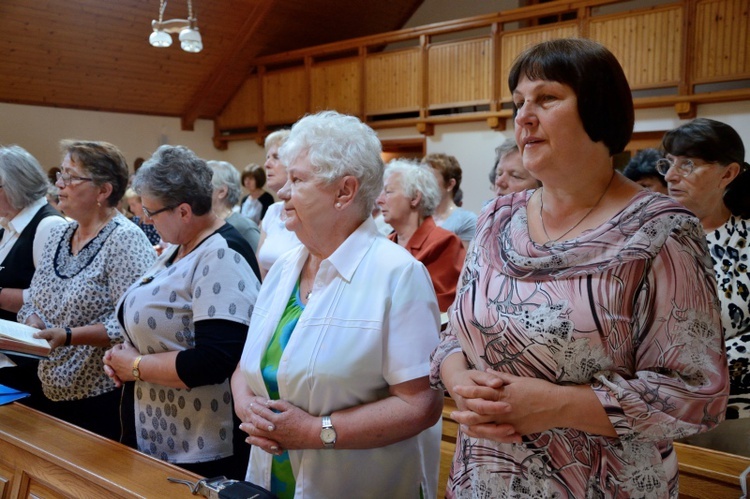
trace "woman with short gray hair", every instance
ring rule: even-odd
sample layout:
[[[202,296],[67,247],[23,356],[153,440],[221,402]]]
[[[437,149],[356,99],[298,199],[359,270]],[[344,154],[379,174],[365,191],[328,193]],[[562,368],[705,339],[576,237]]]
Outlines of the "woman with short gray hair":
[[[222,475],[240,479],[247,462],[248,450],[233,414],[228,380],[239,360],[259,287],[257,262],[248,242],[230,225],[212,211],[212,168],[185,146],[161,146],[139,169],[133,181],[134,189],[141,195],[144,214],[155,226],[163,240],[171,244],[144,275],[123,294],[116,308],[127,342],[108,350],[105,356],[105,371],[117,383],[135,380],[135,394],[132,408],[136,417],[128,426],[135,425],[138,450],[147,454],[178,465],[204,476]],[[156,402],[150,393],[160,393],[161,399]]]
[[[414,257],[425,265],[430,275],[438,300],[440,311],[445,312],[453,301],[459,276],[466,251],[459,237],[452,232],[438,227],[431,216],[441,200],[441,192],[435,177],[430,168],[411,161],[398,159],[390,162],[385,171],[384,187],[377,200],[385,221],[394,228],[394,232],[388,238],[407,249]]]
[[[15,145],[0,148],[0,318],[15,321],[17,313],[23,303],[23,291],[27,289],[41,258],[44,246],[49,237],[51,228],[66,222],[45,199],[49,184],[46,176],[37,160],[24,149]],[[16,367],[7,367],[0,369],[0,383],[32,394],[23,403],[39,408],[44,397],[37,374],[38,361],[14,355],[9,355]],[[0,354],[0,365],[2,365],[4,356]]]
[[[212,204],[215,215],[230,224],[247,240],[255,253],[257,249],[260,236],[260,230],[257,224],[251,219],[244,216],[233,209],[239,200],[241,192],[239,173],[233,165],[224,161],[207,161],[208,166],[213,170],[212,184],[213,188]]]

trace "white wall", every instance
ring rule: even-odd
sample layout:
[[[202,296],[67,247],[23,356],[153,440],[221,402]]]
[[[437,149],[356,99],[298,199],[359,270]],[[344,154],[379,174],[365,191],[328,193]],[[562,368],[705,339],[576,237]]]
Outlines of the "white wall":
[[[203,158],[228,161],[240,168],[251,162],[263,164],[264,150],[253,141],[230,142],[228,150],[219,152],[212,144],[213,124],[209,121],[199,119],[193,132],[181,131],[178,118],[159,117],[5,104],[0,103],[0,145],[19,144],[35,155],[46,169],[60,163],[59,140],[69,138],[110,141],[121,149],[130,163],[138,156],[147,157],[162,143],[186,145]],[[494,150],[504,139],[513,137],[513,121],[508,119],[506,131],[499,132],[489,129],[484,122],[443,125],[435,126],[435,134],[426,138],[427,153],[442,152],[456,156],[463,168],[464,208],[478,212],[485,201],[490,198],[488,173],[494,161]],[[738,131],[744,142],[746,150],[750,150],[750,101],[700,105],[697,116],[712,118],[728,123]],[[635,131],[665,131],[684,123],[671,108],[636,110]],[[377,130],[382,139],[399,139],[421,137],[414,127]]]
[[[18,144],[35,156],[46,169],[59,165],[61,158],[59,142],[64,139],[100,140],[110,142],[120,148],[131,166],[136,157],[148,158],[158,146],[163,144],[184,145],[192,149],[203,158],[229,161],[240,169],[250,162],[263,162],[265,152],[252,141],[232,144],[228,151],[219,151],[212,145],[213,121],[199,120],[195,123],[194,131],[181,131],[179,118],[99,112],[36,106],[29,106],[0,103],[0,145]]]

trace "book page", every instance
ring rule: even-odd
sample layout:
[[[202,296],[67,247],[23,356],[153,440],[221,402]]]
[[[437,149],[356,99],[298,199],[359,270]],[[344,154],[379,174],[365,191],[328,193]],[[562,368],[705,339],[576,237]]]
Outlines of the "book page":
[[[49,347],[49,343],[43,339],[34,338],[33,334],[40,330],[36,328],[8,320],[0,319],[0,337],[6,337],[11,339],[29,344],[47,348]]]

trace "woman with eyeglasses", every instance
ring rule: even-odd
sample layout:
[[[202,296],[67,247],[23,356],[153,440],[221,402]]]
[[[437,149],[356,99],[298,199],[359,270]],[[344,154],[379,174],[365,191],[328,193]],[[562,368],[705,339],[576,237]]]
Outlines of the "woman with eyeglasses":
[[[106,371],[118,383],[134,381],[134,398],[130,398],[131,389],[126,390],[123,412],[126,430],[135,431],[138,450],[208,477],[222,475],[236,479],[243,478],[247,465],[249,449],[239,428],[240,420],[234,416],[229,379],[239,361],[260,286],[258,265],[250,244],[232,224],[212,209],[212,176],[216,174],[207,163],[186,147],[163,145],[139,169],[133,181],[133,188],[141,195],[144,213],[169,246],[149,270],[124,293],[117,307],[118,317],[128,341],[109,350],[105,356]]]
[[[748,231],[750,227],[750,167],[745,160],[745,148],[739,135],[730,125],[710,119],[698,118],[667,133],[661,142],[667,157],[657,162],[657,168],[668,183],[669,195],[682,203],[698,217],[705,231],[718,287],[718,295],[721,305],[721,322],[724,330],[730,377],[730,393],[726,418],[733,419],[750,417],[750,373],[748,352],[750,348],[750,277],[748,270],[750,255]]]
[[[52,229],[17,320],[42,329],[36,336],[47,340],[52,348],[49,358],[40,361],[38,373],[46,399],[45,412],[111,439],[118,439],[120,435],[119,409],[120,391],[104,372],[102,358],[106,349],[123,340],[115,312],[115,305],[120,296],[155,260],[155,252],[144,233],[116,209],[126,189],[128,178],[127,161],[116,147],[106,142],[62,141],[64,157],[57,179],[60,201],[59,207],[73,222]]]

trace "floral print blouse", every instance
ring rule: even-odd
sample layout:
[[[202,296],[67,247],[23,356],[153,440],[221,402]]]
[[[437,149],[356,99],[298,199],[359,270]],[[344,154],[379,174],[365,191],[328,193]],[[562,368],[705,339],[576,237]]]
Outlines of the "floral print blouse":
[[[156,254],[143,231],[119,213],[102,228],[97,236],[86,244],[76,256],[71,253],[71,241],[78,222],[54,227],[45,246],[40,266],[36,270],[29,289],[29,297],[19,311],[18,320],[23,323],[31,314],[37,314],[47,327],[77,327],[99,323],[103,324],[112,343],[122,342],[122,334],[115,313],[115,305],[124,291],[149,268],[156,258]],[[39,364],[39,375],[45,395],[52,401],[77,400],[99,395],[115,390],[114,382],[104,373],[102,361],[106,348],[87,345],[71,345],[57,348]]]
[[[636,195],[629,206],[606,223],[574,239],[546,246],[533,243],[528,234],[526,204],[533,190],[502,197],[486,207],[478,221],[477,235],[468,253],[446,331],[433,356],[431,382],[438,386],[441,361],[454,352],[463,352],[470,367],[544,379],[559,384],[589,384],[603,406],[619,438],[610,438],[564,427],[524,436],[522,444],[504,444],[459,434],[447,492],[448,497],[677,497],[678,467],[671,439],[709,430],[723,419],[728,390],[727,367],[714,281],[699,221],[670,198],[644,191]]]
[[[732,216],[724,225],[706,234],[709,249],[718,286],[718,294],[721,305],[721,318],[725,336],[730,378],[730,394],[726,418],[731,419],[750,417],[750,274],[748,270],[750,255],[748,234],[749,220]]]

